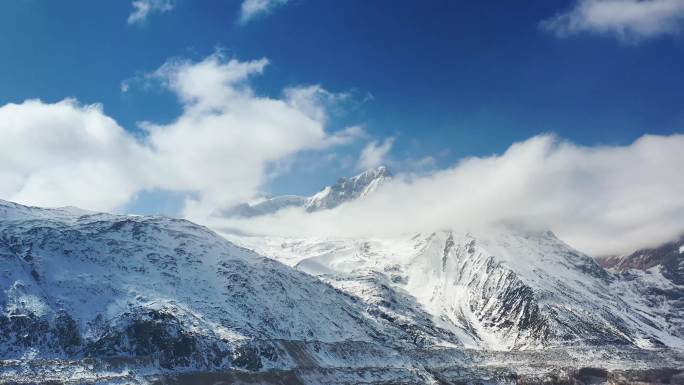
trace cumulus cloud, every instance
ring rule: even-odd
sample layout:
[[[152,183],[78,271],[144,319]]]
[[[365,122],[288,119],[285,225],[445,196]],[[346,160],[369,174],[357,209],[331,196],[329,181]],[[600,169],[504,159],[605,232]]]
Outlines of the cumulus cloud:
[[[241,24],[246,24],[257,17],[265,15],[269,13],[278,7],[286,4],[290,0],[245,0],[241,3],[240,14],[238,21]]]
[[[628,252],[640,247],[659,244],[680,234],[684,229],[684,180],[680,168],[684,161],[684,135],[642,137],[630,145],[618,147],[582,147],[544,134],[513,145],[503,154],[487,157],[466,158],[450,168],[419,177],[399,177],[368,197],[328,211],[309,213],[295,209],[284,210],[271,216],[251,219],[213,220],[215,228],[237,228],[257,234],[304,236],[385,236],[426,232],[449,228],[465,230],[499,224],[523,224],[527,226],[552,229],[560,238],[583,251],[596,255]]]
[[[369,143],[362,149],[357,166],[357,168],[362,170],[374,168],[387,163],[387,156],[391,150],[394,142],[394,138],[387,138],[381,143],[374,141]]]
[[[151,146],[161,158],[167,160],[168,174],[163,180],[170,182],[163,188],[178,189],[193,186],[201,192],[200,200],[191,203],[194,215],[244,199],[250,198],[263,182],[265,169],[268,164],[301,151],[318,147],[328,139],[324,126],[325,117],[323,113],[312,116],[309,109],[316,105],[314,100],[307,103],[305,108],[300,108],[286,99],[275,99],[256,96],[247,83],[248,77],[261,73],[267,63],[266,59],[244,62],[233,60],[224,63],[219,55],[214,55],[199,63],[173,62],[162,67],[156,74],[167,86],[178,95],[184,107],[184,112],[179,119],[168,125],[146,124]]]
[[[127,20],[129,25],[144,23],[150,14],[155,13],[163,13],[171,10],[176,6],[173,0],[136,0],[131,3],[133,9]]]
[[[675,35],[679,33],[684,19],[684,1],[680,0],[579,0],[573,8],[567,12],[555,16],[541,23],[542,28],[551,32],[560,37],[564,37],[580,33],[589,33],[614,36],[623,41],[632,42],[665,35]]]
[[[105,115],[100,105],[82,106],[72,99],[53,104],[46,104],[36,100],[30,100],[20,104],[8,104],[0,107],[0,179],[0,195],[14,201],[46,206],[70,204],[99,209],[108,209],[126,203],[132,194],[143,185],[144,174],[130,171],[149,160],[149,152],[141,146],[112,119]]]
[[[308,114],[312,118],[320,120],[324,120],[330,109],[343,103],[351,98],[350,93],[333,93],[328,91],[319,85],[313,85],[302,87],[290,87],[285,89],[283,93],[286,100],[294,107],[300,109]]]
[[[227,60],[218,53],[198,62],[179,60],[169,61],[149,76],[176,94],[183,108],[181,115],[169,124],[142,123],[143,135],[136,138],[106,115],[100,105],[84,106],[71,99],[54,104],[30,101],[0,107],[0,159],[1,197],[23,203],[46,206],[75,205],[98,210],[113,210],[129,202],[138,192],[151,189],[189,192],[185,210],[187,216],[198,218],[215,209],[253,197],[265,181],[266,170],[271,164],[301,151],[314,150],[348,143],[361,132],[359,128],[349,128],[332,134],[325,131],[327,116],[315,97],[307,101],[306,93],[298,95],[298,103],[293,103],[288,95],[277,98],[257,95],[250,86],[250,79],[262,73],[268,62],[264,59],[249,61]],[[284,94],[297,93],[293,87]]]

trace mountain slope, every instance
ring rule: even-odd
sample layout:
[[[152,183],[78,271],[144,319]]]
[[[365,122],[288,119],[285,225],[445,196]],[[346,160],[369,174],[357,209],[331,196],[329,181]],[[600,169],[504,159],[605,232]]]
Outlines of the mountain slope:
[[[681,335],[673,335],[666,330],[666,317],[651,315],[632,305],[639,300],[625,300],[617,294],[614,278],[588,257],[573,250],[549,232],[533,232],[507,228],[471,234],[461,234],[445,231],[392,239],[301,239],[240,237],[234,240],[267,255],[272,256],[303,271],[319,276],[332,285],[370,302],[376,302],[378,288],[382,288],[384,298],[400,297],[413,298],[414,307],[427,314],[437,326],[453,333],[468,347],[499,349],[544,348],[566,346],[599,346],[604,345],[654,347],[666,345],[683,347]],[[397,304],[380,303],[389,314],[402,310]],[[373,282],[375,290],[369,288],[369,282]]]
[[[647,271],[655,267],[659,267],[664,277],[677,285],[684,285],[684,235],[678,240],[666,243],[656,248],[644,249],[636,251],[628,255],[618,256],[596,257],[597,262],[605,268],[618,272],[626,272],[632,270],[636,270]]]
[[[382,341],[386,346],[411,344],[411,335],[383,319],[373,316],[371,308],[308,275],[234,245],[207,229],[187,221],[158,217],[122,216],[86,212],[78,209],[39,209],[0,201],[0,356],[4,358],[96,357],[125,356],[134,357],[157,356],[163,367],[193,366],[218,367],[248,365],[260,367],[262,357],[277,359],[276,351],[245,361],[245,347],[257,340],[348,341]]]
[[[229,382],[318,384],[397,383],[408,384],[469,383],[474,382],[505,383],[524,378],[536,383],[546,378],[583,378],[582,366],[593,365],[600,356],[601,366],[612,370],[628,368],[666,368],[631,375],[677,379],[683,358],[680,352],[663,348],[657,341],[674,346],[677,339],[659,329],[663,319],[634,311],[630,302],[615,297],[613,287],[616,278],[598,267],[592,260],[568,248],[549,233],[507,229],[494,233],[462,234],[446,231],[395,239],[313,240],[238,238],[241,242],[279,257],[285,265],[235,245],[203,227],[178,219],[93,213],[73,208],[45,209],[0,202],[0,383],[136,384]]]
[[[427,330],[445,330],[457,338],[444,338],[444,333],[430,333],[419,337],[430,339],[440,334],[444,343],[458,343],[477,348],[521,349],[584,345],[595,346],[607,344],[653,348],[659,346],[684,347],[684,332],[681,326],[682,295],[677,286],[684,278],[684,264],[681,259],[684,242],[668,245],[614,262],[626,266],[637,261],[645,267],[661,266],[659,273],[669,278],[644,285],[644,279],[630,279],[628,274],[610,274],[589,257],[578,252],[562,242],[549,231],[529,231],[508,226],[482,230],[475,233],[457,233],[447,230],[386,239],[370,238],[304,239],[226,235],[236,242],[324,280],[332,285],[381,309],[384,317]],[[382,167],[339,182],[301,204],[320,211],[368,195],[392,176]],[[642,283],[647,290],[640,290],[636,283]]]
[[[597,262],[610,271],[614,273],[618,280],[620,291],[627,298],[637,298],[642,299],[634,306],[641,306],[644,312],[656,314],[664,319],[668,331],[673,334],[684,336],[684,236],[677,240],[667,243],[655,248],[638,250],[628,255],[596,258]]]

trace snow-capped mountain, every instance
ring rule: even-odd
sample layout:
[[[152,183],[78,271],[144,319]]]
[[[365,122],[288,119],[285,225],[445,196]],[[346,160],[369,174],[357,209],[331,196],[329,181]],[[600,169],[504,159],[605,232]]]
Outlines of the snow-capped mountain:
[[[45,209],[0,202],[0,383],[79,383],[96,384],[201,383],[223,382],[317,384],[397,383],[408,384],[470,383],[485,380],[493,383],[532,382],[551,376],[559,381],[608,375],[606,370],[635,367],[662,368],[658,375],[673,379],[684,356],[675,348],[682,340],[663,327],[662,315],[650,315],[613,294],[614,278],[587,257],[572,250],[549,233],[508,229],[500,233],[464,234],[443,231],[400,239],[314,240],[235,237],[244,244],[280,259],[283,264],[231,243],[210,230],[187,221],[161,217],[112,215],[71,208]],[[604,371],[588,372],[580,367],[590,365],[600,356]]]
[[[205,228],[187,221],[160,217],[126,216],[93,213],[72,208],[42,209],[0,201],[0,355],[3,359],[156,356],[163,367],[243,367],[258,368],[268,365],[268,358],[277,361],[275,350],[263,357],[245,349],[256,340],[316,341],[326,343],[343,341],[382,342],[384,346],[399,346],[414,343],[406,331],[375,315],[373,309],[313,277],[233,244]]]
[[[412,314],[404,310],[406,302],[391,299],[412,299],[411,306],[430,318],[438,327],[453,333],[465,347],[492,349],[538,349],[567,346],[631,345],[644,348],[655,348],[661,346],[684,347],[683,335],[667,329],[669,317],[665,314],[651,314],[642,307],[646,304],[637,292],[626,294],[615,277],[604,270],[589,257],[574,250],[547,231],[529,231],[508,228],[476,233],[462,234],[446,231],[389,239],[302,239],[242,237],[236,241],[305,272],[318,276],[335,287],[379,306],[388,314],[407,323],[421,323],[411,320]]]
[[[308,198],[305,207],[308,211],[315,211],[323,209],[331,209],[345,202],[363,197],[375,191],[386,182],[392,179],[392,175],[385,166],[380,166],[376,168],[368,170],[353,177],[339,179],[335,185],[326,187],[316,194]]]
[[[549,231],[532,231],[509,226],[464,233],[442,230],[427,234],[415,234],[387,239],[372,238],[304,239],[226,235],[232,240],[307,273],[317,276],[339,289],[378,306],[389,317],[409,325],[423,325],[430,322],[456,336],[442,341],[475,348],[500,349],[523,349],[568,346],[629,345],[645,348],[664,346],[684,348],[684,334],[680,328],[668,326],[677,317],[677,304],[672,304],[662,311],[653,311],[652,300],[637,288],[625,288],[624,277],[609,273],[588,256],[571,248]],[[326,187],[319,195],[329,197],[331,191],[345,191],[344,186],[363,186],[352,190],[364,194],[336,194],[335,205],[372,192],[375,181],[383,181],[386,168],[372,170],[351,179],[342,179],[335,188]],[[667,263],[673,266],[672,258],[666,257]],[[680,305],[682,296],[677,296]]]
[[[645,310],[652,314],[656,314],[665,319],[667,329],[670,333],[682,336],[684,332],[684,237],[680,237],[678,240],[666,243],[658,247],[639,250],[629,255],[601,257],[596,258],[597,262],[617,276],[623,292],[639,294],[639,298],[643,299],[647,306]]]
[[[253,217],[270,214],[289,207],[301,207],[310,212],[333,208],[345,202],[366,196],[393,178],[390,172],[384,165],[365,171],[355,176],[347,178],[341,178],[332,186],[327,186],[317,193],[309,197],[290,195],[268,198],[252,203],[242,203],[223,211],[219,214],[224,217]]]

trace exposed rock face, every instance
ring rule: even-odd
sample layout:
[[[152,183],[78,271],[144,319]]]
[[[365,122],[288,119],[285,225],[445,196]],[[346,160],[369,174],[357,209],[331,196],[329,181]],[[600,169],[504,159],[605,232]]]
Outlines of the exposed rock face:
[[[631,254],[624,256],[616,256],[596,257],[597,262],[607,269],[610,269],[616,272],[626,272],[630,270],[637,270],[646,271],[655,267],[660,267],[663,276],[676,285],[684,285],[684,235],[676,241],[669,242],[655,248],[638,250]]]
[[[3,353],[6,358],[24,354],[24,352],[35,349],[39,349],[52,355],[63,356],[75,355],[80,349],[82,344],[81,337],[77,324],[67,312],[61,310],[56,312],[48,318],[32,312],[11,312],[0,315],[0,343],[3,347]]]
[[[661,316],[665,321],[663,327],[668,333],[684,337],[684,236],[676,241],[670,242],[655,248],[639,250],[631,254],[623,256],[612,256],[596,258],[597,262],[610,271],[614,273],[617,280],[616,286],[620,289],[620,294],[632,298],[639,297],[643,311]]]

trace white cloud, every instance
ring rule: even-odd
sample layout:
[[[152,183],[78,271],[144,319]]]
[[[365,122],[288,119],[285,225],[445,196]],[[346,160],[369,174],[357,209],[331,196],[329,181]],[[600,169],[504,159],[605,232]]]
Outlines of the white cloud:
[[[423,172],[431,170],[434,170],[437,164],[437,160],[432,156],[428,155],[423,157],[415,159],[416,158],[408,158],[404,159],[400,162],[402,167],[410,172]]]
[[[166,189],[182,189],[192,186],[201,192],[200,202],[192,202],[196,216],[199,209],[209,211],[240,200],[251,198],[264,179],[265,168],[268,164],[303,150],[315,148],[327,139],[323,121],[310,116],[307,109],[299,109],[283,99],[275,99],[256,96],[247,83],[249,77],[262,72],[267,61],[263,59],[249,62],[223,61],[217,54],[199,63],[174,62],[166,65],[157,73],[173,91],[177,93],[184,106],[184,112],[178,120],[168,125],[160,126],[147,124],[150,144],[166,163],[169,175],[163,178]]]
[[[20,104],[8,104],[0,107],[0,177],[0,196],[15,201],[44,206],[53,206],[69,204],[98,209],[109,209],[126,203],[134,192],[144,186],[145,173],[134,172],[139,164],[144,164],[149,161],[150,153],[128,134],[112,119],[105,115],[99,105],[82,106],[72,99],[53,104],[46,104],[36,100],[30,100]]]
[[[629,42],[666,35],[675,35],[679,33],[684,19],[684,0],[579,0],[575,6],[566,13],[562,13],[541,23],[541,27],[561,37],[585,32],[597,34],[614,36],[622,41]]]
[[[133,9],[127,20],[129,25],[141,23],[144,23],[149,15],[153,13],[163,13],[171,10],[176,6],[173,0],[136,0],[131,3]]]
[[[464,159],[451,168],[420,177],[399,177],[368,197],[332,210],[310,214],[296,209],[282,211],[272,216],[245,220],[217,220],[211,224],[217,228],[229,227],[262,234],[302,236],[375,236],[431,232],[441,228],[470,229],[502,223],[520,223],[528,226],[550,228],[563,240],[582,250],[596,255],[631,251],[640,247],[659,244],[684,232],[684,178],[680,169],[684,161],[684,135],[667,136],[644,136],[630,145],[619,147],[584,147],[560,141],[551,136],[539,136],[513,145],[502,155]]]
[[[86,208],[111,211],[128,204],[141,190],[160,190],[188,192],[185,215],[216,227],[228,226],[258,233],[307,236],[392,235],[448,228],[464,228],[511,222],[551,228],[566,242],[592,254],[624,252],[666,241],[684,231],[684,179],[680,173],[684,158],[684,135],[645,136],[630,145],[618,147],[582,147],[545,135],[514,144],[502,155],[464,159],[447,170],[401,176],[365,199],[329,211],[312,214],[294,210],[247,221],[205,221],[213,210],[257,195],[275,165],[299,153],[346,144],[366,135],[361,127],[354,126],[333,134],[325,131],[326,112],[315,105],[318,92],[299,92],[296,104],[291,97],[274,98],[258,95],[250,86],[250,78],[264,71],[267,63],[264,59],[242,62],[213,55],[199,62],[171,61],[151,75],[179,96],[184,112],[170,124],[143,124],[146,135],[135,137],[106,115],[100,105],[81,105],[72,99],[52,104],[35,100],[0,106],[0,197],[22,203],[44,206],[76,205]],[[392,146],[392,139],[372,143],[365,149],[362,163],[366,168],[380,164]],[[312,100],[304,100],[302,95],[317,95]],[[428,156],[424,163],[434,163]]]
[[[315,99],[307,100],[305,95],[299,95],[299,104],[293,104],[289,98],[273,98],[257,95],[249,85],[250,78],[262,73],[268,61],[264,59],[244,62],[226,59],[216,53],[199,62],[176,60],[168,62],[150,76],[175,93],[183,107],[182,115],[169,124],[142,123],[145,134],[140,139],[133,136],[105,114],[100,106],[82,106],[71,99],[51,105],[34,100],[0,107],[0,197],[24,203],[46,206],[75,205],[98,210],[112,210],[127,204],[139,191],[152,189],[188,192],[195,198],[186,202],[185,213],[193,217],[200,217],[217,208],[253,197],[264,182],[266,170],[272,164],[302,151],[319,149],[348,143],[359,135],[359,127],[328,134],[325,130],[326,113]]]
[[[377,167],[386,163],[388,154],[391,150],[394,142],[394,138],[386,138],[381,144],[376,141],[369,143],[361,152],[357,167],[359,169],[365,170]]]
[[[320,142],[319,149],[323,149],[335,146],[345,145],[350,144],[360,139],[368,136],[366,132],[362,126],[355,125],[347,127],[330,135],[324,140]]]
[[[186,111],[201,113],[227,108],[227,102],[242,98],[255,98],[249,86],[248,81],[251,76],[261,74],[268,63],[266,59],[243,62],[233,59],[225,62],[220,54],[215,54],[196,64],[185,60],[170,60],[152,74],[151,77],[158,79],[178,96]]]
[[[302,87],[292,87],[286,88],[283,92],[285,100],[292,106],[305,112],[314,119],[320,120],[324,121],[329,110],[334,107],[350,99],[351,95],[347,93],[333,93],[326,90],[321,85],[314,85]]]
[[[255,18],[269,13],[275,8],[286,4],[290,0],[243,0],[240,10],[239,23],[244,25]]]

